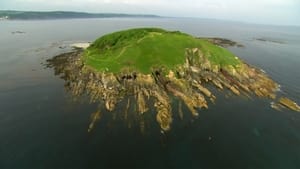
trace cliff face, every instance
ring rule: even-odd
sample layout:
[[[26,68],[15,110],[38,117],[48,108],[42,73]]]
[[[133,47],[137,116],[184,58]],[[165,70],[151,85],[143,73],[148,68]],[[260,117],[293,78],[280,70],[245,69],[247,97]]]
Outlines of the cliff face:
[[[278,84],[273,81],[263,72],[244,63],[234,66],[229,65],[223,66],[212,63],[203,53],[200,48],[194,48],[185,50],[185,64],[176,66],[174,69],[169,69],[163,66],[152,68],[151,74],[145,74],[124,68],[120,73],[100,72],[86,65],[82,59],[83,52],[79,50],[74,52],[60,55],[48,60],[48,66],[54,68],[56,74],[65,80],[65,88],[77,97],[88,94],[90,101],[99,103],[99,107],[103,107],[109,111],[114,111],[116,107],[123,99],[127,100],[126,110],[124,110],[125,120],[128,120],[128,112],[131,107],[136,107],[135,111],[138,116],[150,112],[149,109],[154,108],[156,113],[156,120],[163,132],[171,129],[172,120],[173,114],[171,101],[170,97],[175,97],[182,101],[187,107],[193,116],[198,116],[198,110],[209,108],[207,102],[213,102],[217,99],[213,93],[206,86],[210,85],[222,90],[226,89],[237,95],[244,95],[249,96],[253,94],[259,97],[264,97],[272,99],[276,99],[276,92],[278,88]],[[299,106],[291,100],[284,99],[280,99],[279,104],[294,110],[299,111]],[[101,108],[92,114],[91,121],[88,131],[91,131],[95,124],[95,122],[101,118]],[[183,116],[183,111],[179,109],[180,116]],[[141,121],[141,131],[145,122]],[[298,106],[298,109],[293,108]]]

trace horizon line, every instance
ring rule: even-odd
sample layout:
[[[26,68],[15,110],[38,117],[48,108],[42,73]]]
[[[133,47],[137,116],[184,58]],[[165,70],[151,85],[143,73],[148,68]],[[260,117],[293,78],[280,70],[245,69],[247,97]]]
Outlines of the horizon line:
[[[131,15],[150,16],[152,16],[162,18],[176,18],[181,19],[179,18],[193,19],[197,19],[212,20],[230,22],[234,22],[244,24],[248,24],[265,26],[269,26],[288,27],[300,27],[300,23],[299,25],[281,24],[261,23],[257,23],[239,20],[224,19],[218,18],[207,18],[188,16],[166,16],[154,14],[148,14],[136,13],[132,13],[108,12],[96,12],[82,11],[64,10],[25,10],[7,9],[0,9],[0,11],[22,12],[42,12],[40,13],[47,12],[71,12],[76,13],[95,14],[114,14]]]

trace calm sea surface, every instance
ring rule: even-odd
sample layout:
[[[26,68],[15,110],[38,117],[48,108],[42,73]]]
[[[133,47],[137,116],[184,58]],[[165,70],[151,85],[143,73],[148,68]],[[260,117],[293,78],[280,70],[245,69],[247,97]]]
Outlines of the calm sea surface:
[[[112,120],[108,113],[96,124],[96,128],[91,133],[87,132],[91,113],[96,110],[97,105],[91,104],[84,100],[74,102],[69,93],[64,90],[64,81],[55,75],[52,69],[46,69],[43,65],[47,59],[64,52],[70,51],[69,44],[77,42],[89,42],[104,34],[119,30],[136,27],[159,27],[171,30],[179,30],[199,37],[219,37],[228,38],[243,44],[244,48],[230,48],[230,50],[248,63],[264,70],[276,81],[281,85],[281,93],[300,103],[300,27],[288,27],[266,26],[212,20],[190,19],[76,19],[72,20],[24,21],[0,21],[0,168],[115,168],[267,168],[300,168],[300,113],[287,110],[277,111],[270,108],[270,100],[255,98],[251,99],[233,96],[225,99],[225,94],[217,93],[216,105],[210,104],[208,110],[200,110],[198,118],[190,118],[187,111],[183,120],[177,120],[176,115],[170,132],[161,134],[157,124],[153,118],[145,133],[141,134],[137,125],[130,128],[121,120]],[[256,38],[264,38],[285,42],[283,43],[265,42],[254,40]],[[24,31],[24,33],[11,33],[15,31]],[[123,113],[121,108],[115,112]],[[174,107],[173,114],[178,111]],[[174,100],[174,106],[178,101]]]

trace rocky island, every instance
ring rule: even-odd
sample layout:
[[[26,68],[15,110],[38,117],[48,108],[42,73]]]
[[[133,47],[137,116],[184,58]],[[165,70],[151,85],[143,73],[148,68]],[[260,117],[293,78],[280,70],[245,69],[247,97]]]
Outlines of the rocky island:
[[[218,39],[196,38],[190,35],[176,31],[168,31],[156,28],[138,28],[112,33],[101,37],[85,49],[77,49],[69,53],[65,53],[48,60],[48,66],[54,68],[56,75],[60,75],[65,81],[65,87],[71,92],[73,96],[80,97],[86,94],[91,102],[99,103],[99,110],[92,114],[91,121],[88,130],[89,132],[94,126],[96,121],[101,118],[101,113],[103,109],[113,112],[121,102],[125,104],[124,111],[124,120],[128,119],[129,111],[133,110],[136,116],[143,116],[149,113],[155,112],[156,120],[162,131],[167,131],[171,129],[173,114],[178,112],[172,112],[172,101],[174,97],[186,105],[190,112],[194,116],[198,116],[198,112],[208,108],[208,102],[213,102],[217,99],[212,89],[227,90],[236,95],[244,95],[250,97],[254,95],[261,97],[268,98],[273,101],[272,107],[277,109],[286,108],[299,112],[300,108],[296,103],[287,98],[278,97],[277,93],[279,85],[275,82],[262,71],[249,65],[217,43],[226,43],[225,47],[229,45],[241,45],[222,39]],[[180,117],[184,116],[180,103],[178,111]],[[141,119],[141,129],[143,129],[144,122]]]

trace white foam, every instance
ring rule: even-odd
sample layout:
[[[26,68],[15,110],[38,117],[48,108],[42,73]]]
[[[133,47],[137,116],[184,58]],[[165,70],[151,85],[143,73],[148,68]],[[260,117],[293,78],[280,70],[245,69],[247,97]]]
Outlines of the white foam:
[[[72,47],[85,49],[89,47],[90,45],[90,43],[74,43],[70,45]]]

